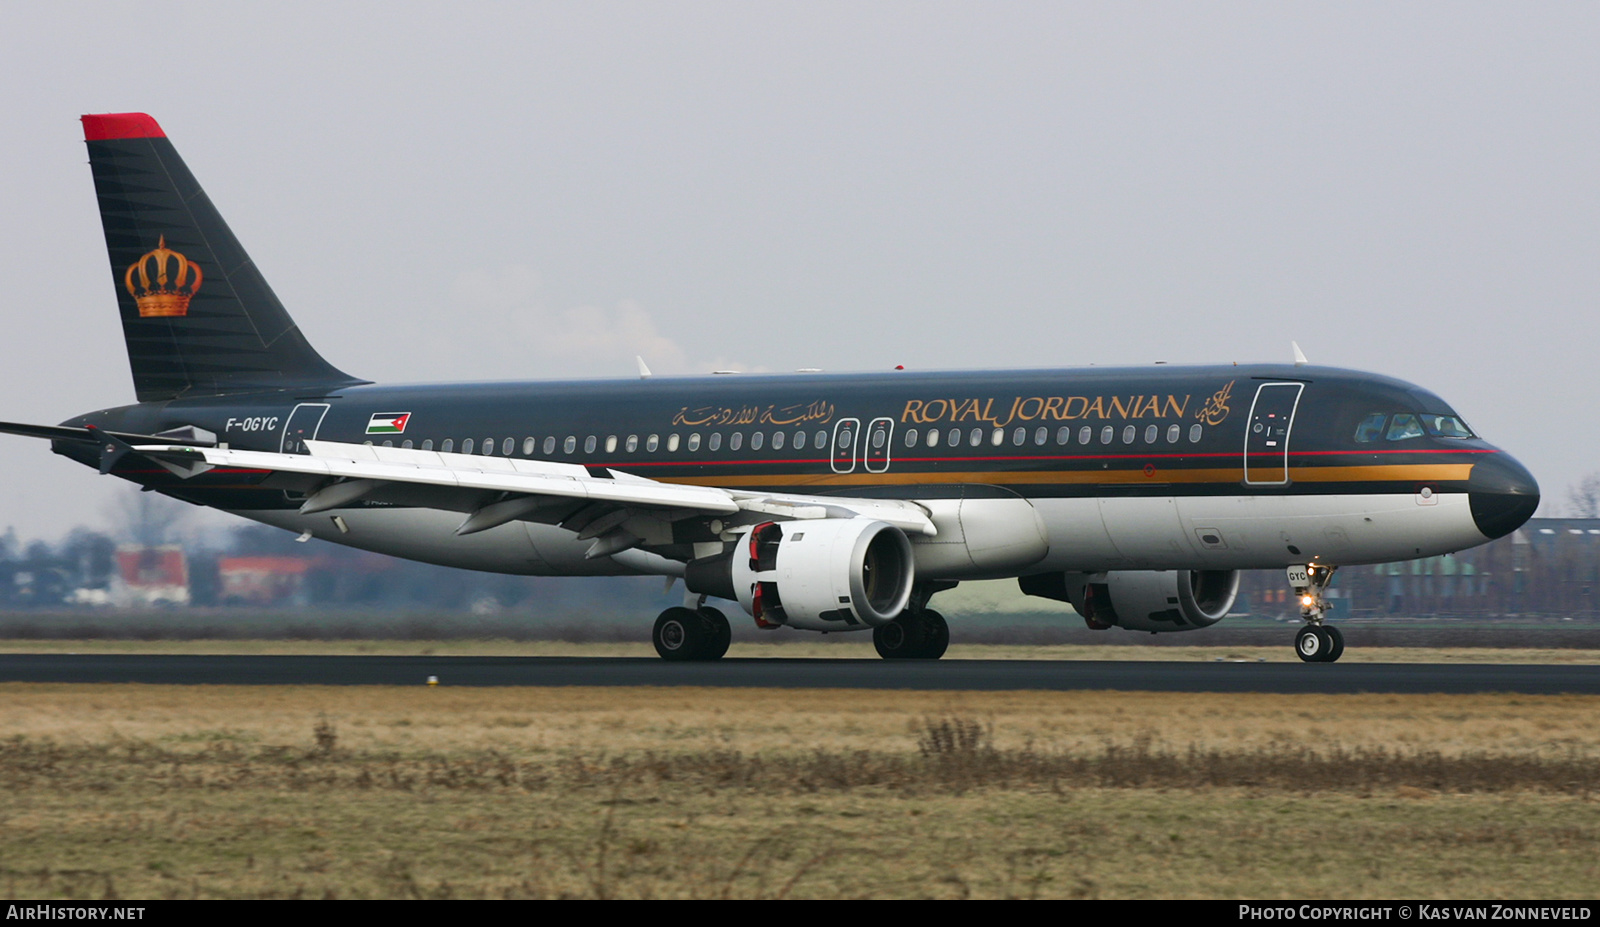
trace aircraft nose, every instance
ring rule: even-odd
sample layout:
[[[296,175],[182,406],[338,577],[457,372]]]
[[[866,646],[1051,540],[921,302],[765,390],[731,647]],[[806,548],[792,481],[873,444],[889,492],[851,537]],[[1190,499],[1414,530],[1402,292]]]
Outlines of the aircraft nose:
[[[1485,537],[1492,540],[1513,532],[1532,516],[1540,503],[1540,491],[1532,475],[1511,456],[1502,452],[1483,456],[1488,459],[1475,463],[1468,484],[1470,508],[1475,524]]]

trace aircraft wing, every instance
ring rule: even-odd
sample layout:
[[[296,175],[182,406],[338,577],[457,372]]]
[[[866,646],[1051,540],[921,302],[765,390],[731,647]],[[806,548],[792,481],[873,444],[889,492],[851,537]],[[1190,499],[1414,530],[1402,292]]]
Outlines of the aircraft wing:
[[[590,557],[604,556],[644,543],[650,534],[637,521],[671,522],[694,517],[724,517],[747,513],[777,520],[862,517],[883,521],[912,534],[935,535],[935,528],[925,509],[909,501],[759,492],[661,482],[606,468],[556,462],[309,440],[306,455],[176,444],[135,444],[127,450],[152,459],[186,479],[220,466],[269,473],[277,486],[307,494],[300,512],[310,514],[350,505],[370,496],[468,513],[456,534],[469,534],[523,518],[545,520],[537,513],[557,509],[561,525],[573,528],[582,539],[596,538]]]

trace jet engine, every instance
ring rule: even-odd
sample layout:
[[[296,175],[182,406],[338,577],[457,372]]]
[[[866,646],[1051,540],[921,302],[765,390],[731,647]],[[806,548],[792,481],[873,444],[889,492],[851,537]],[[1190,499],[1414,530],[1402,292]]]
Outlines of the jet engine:
[[[1101,573],[1056,573],[1023,577],[1018,581],[1025,593],[1070,602],[1091,628],[1104,629],[1115,626],[1138,631],[1165,632],[1197,629],[1213,625],[1227,614],[1237,597],[1240,581],[1239,571],[1199,570],[1121,571]]]
[[[734,599],[763,626],[783,625],[810,630],[835,631],[881,626],[894,620],[908,604],[915,577],[915,563],[910,541],[898,527],[866,518],[766,522],[744,531],[729,552],[691,562],[685,570],[685,585],[694,592]]]

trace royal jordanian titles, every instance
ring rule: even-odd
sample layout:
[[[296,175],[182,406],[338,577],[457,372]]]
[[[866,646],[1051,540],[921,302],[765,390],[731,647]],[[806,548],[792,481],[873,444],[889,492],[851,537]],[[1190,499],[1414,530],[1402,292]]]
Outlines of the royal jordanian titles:
[[[653,644],[667,660],[718,660],[730,645],[729,621],[708,599],[733,601],[759,628],[870,632],[884,658],[936,659],[945,652],[950,631],[930,600],[964,580],[1015,578],[1025,593],[1069,603],[1092,628],[1162,632],[1207,628],[1230,612],[1243,569],[1283,569],[1304,603],[1295,648],[1305,662],[1333,662],[1344,649],[1339,629],[1324,621],[1325,592],[1337,566],[1416,558],[1461,550],[1514,531],[1536,510],[1539,488],[1520,463],[1480,438],[1442,398],[1399,379],[1304,364],[967,372],[650,378],[610,381],[378,385],[335,369],[308,343],[154,120],[143,113],[83,116],[82,120],[138,402],[81,415],[58,426],[0,424],[0,431],[49,439],[55,452],[152,490],[316,538],[430,563],[525,575],[657,575],[682,579],[686,601],[656,617]]]

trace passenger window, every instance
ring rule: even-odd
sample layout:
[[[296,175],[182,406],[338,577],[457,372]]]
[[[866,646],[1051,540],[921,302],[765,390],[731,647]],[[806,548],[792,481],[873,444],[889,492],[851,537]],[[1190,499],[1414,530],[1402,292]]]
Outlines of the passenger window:
[[[586,436],[584,447],[584,451],[586,454],[590,454],[594,453],[597,443],[597,439],[595,435]]]
[[[1367,415],[1358,425],[1355,432],[1354,440],[1358,443],[1369,443],[1379,439],[1382,434],[1387,415],[1386,413],[1378,412]]]
[[[495,440],[492,438],[484,438],[481,453],[485,456],[492,456],[495,452]]]
[[[1145,429],[1145,443],[1152,444],[1156,442],[1159,434],[1159,429],[1157,425],[1151,424]]]
[[[646,450],[650,453],[656,453],[659,447],[659,436],[652,434],[647,437],[646,442]]]
[[[710,451],[714,452],[719,450],[721,446],[721,437],[720,433],[712,433],[709,438],[708,446]]]
[[[925,442],[928,447],[936,447],[939,443],[940,434],[937,428],[930,428],[927,432]]]
[[[1101,442],[1103,445],[1110,444],[1114,438],[1115,430],[1113,426],[1107,425],[1101,429]]]
[[[556,440],[555,436],[547,436],[543,442],[543,455],[548,456],[553,455],[556,447]]]
[[[743,436],[742,432],[733,432],[729,438],[729,446],[730,450],[734,451],[741,450],[743,443]]]
[[[998,427],[993,429],[991,436],[991,445],[999,447],[1004,441],[1004,429]]]
[[[1092,436],[1092,430],[1091,426],[1084,425],[1079,429],[1078,443],[1085,445],[1091,444]]]
[[[1390,441],[1403,440],[1422,436],[1423,430],[1417,416],[1407,413],[1399,413],[1394,415],[1387,432],[1386,439]]]
[[[413,446],[413,442],[411,439],[407,439],[402,442],[401,447],[405,449],[411,449]]]
[[[1177,424],[1172,424],[1167,431],[1167,443],[1177,443],[1181,435],[1181,426]]]
[[[1191,443],[1198,443],[1202,437],[1203,429],[1201,425],[1197,423],[1191,426],[1189,433],[1189,439]]]
[[[819,450],[827,447],[828,438],[828,434],[826,430],[817,430],[813,437],[813,446]]]
[[[1048,438],[1048,428],[1041,426],[1036,429],[1035,436],[1035,444],[1039,446],[1046,445]]]
[[[1062,426],[1057,430],[1056,441],[1057,445],[1066,445],[1071,443],[1071,426]]]
[[[906,429],[905,433],[904,442],[906,448],[912,448],[916,447],[919,441],[920,433],[915,429]]]
[[[524,456],[530,457],[535,454],[537,447],[537,443],[535,437],[528,437],[524,439],[522,452]]]
[[[794,436],[793,446],[796,450],[806,448],[806,434],[802,431],[797,431]]]
[[[691,453],[699,450],[701,443],[701,436],[697,433],[691,433],[688,439],[688,449]]]
[[[515,447],[515,439],[507,436],[502,443],[502,455],[510,457],[514,453]]]
[[[1137,434],[1137,427],[1131,424],[1124,427],[1121,441],[1125,444],[1132,444]]]
[[[759,450],[763,447],[764,441],[764,432],[756,431],[751,438],[751,447],[752,451]]]
[[[466,438],[462,444],[462,454],[472,454],[475,446],[475,441],[471,438]]]
[[[567,454],[571,454],[575,452],[577,447],[577,441],[576,436],[568,435],[563,442],[563,452]]]
[[[950,428],[948,435],[948,444],[952,447],[958,446],[961,442],[961,431],[957,428]]]
[[[969,438],[969,442],[971,446],[976,447],[980,445],[982,441],[982,428],[973,428],[970,433]]]
[[[679,449],[680,437],[676,432],[668,436],[667,443],[667,452],[674,453]]]
[[[610,435],[606,437],[605,445],[606,453],[609,454],[615,453],[618,443],[618,437],[615,435]]]
[[[441,451],[447,453],[452,452],[454,447],[454,442],[452,438],[446,438],[441,445]]]
[[[384,440],[382,447],[390,448],[394,447],[392,439]]]
[[[1020,426],[1014,429],[1012,441],[1015,446],[1020,446],[1026,442],[1026,429]]]
[[[427,451],[432,451],[434,443],[432,439],[425,439],[421,449]]]
[[[786,433],[779,431],[775,431],[772,438],[772,448],[775,450],[783,450],[786,440]]]
[[[630,435],[626,438],[625,447],[626,452],[631,454],[637,452],[639,444],[639,440],[637,435]]]

